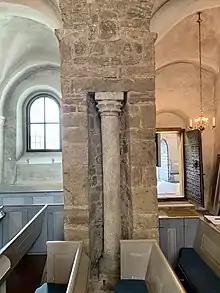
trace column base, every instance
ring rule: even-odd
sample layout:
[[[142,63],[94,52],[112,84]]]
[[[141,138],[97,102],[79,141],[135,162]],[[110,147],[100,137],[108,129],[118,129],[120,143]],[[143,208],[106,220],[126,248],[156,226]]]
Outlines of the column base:
[[[107,289],[103,287],[103,283],[100,279],[100,281],[90,280],[89,287],[89,289],[88,293],[112,293],[115,291],[113,290],[107,290]]]
[[[114,287],[120,278],[120,259],[119,255],[117,258],[112,259],[111,257],[107,256],[103,256],[103,257],[100,261],[100,270],[99,279],[102,284],[102,288],[101,288],[104,292],[113,291],[114,289]]]

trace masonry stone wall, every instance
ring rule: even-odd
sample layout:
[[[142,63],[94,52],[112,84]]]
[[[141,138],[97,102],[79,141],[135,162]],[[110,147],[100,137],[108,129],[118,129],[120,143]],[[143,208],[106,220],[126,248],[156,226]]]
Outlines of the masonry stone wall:
[[[157,36],[149,31],[150,19],[154,1],[96,0],[62,0],[60,5],[63,21],[63,28],[56,32],[60,42],[61,62],[61,79],[63,99],[63,130],[64,134],[63,145],[64,190],[65,204],[65,233],[66,239],[76,240],[81,239],[90,240],[90,257],[95,269],[95,265],[103,258],[104,262],[98,268],[103,281],[107,285],[104,289],[109,290],[114,281],[119,277],[118,264],[119,240],[115,238],[158,238],[155,154],[155,84],[154,42]],[[117,144],[120,144],[120,167],[115,170],[120,177],[116,179],[114,174],[110,175],[113,170],[112,162],[119,156],[112,150],[119,151]],[[93,99],[89,92],[94,92],[101,117],[101,125]],[[120,196],[118,198],[118,186],[114,188],[106,185],[107,178],[115,184],[119,183]],[[117,222],[111,214],[118,218],[118,208],[121,213],[121,223]],[[104,146],[102,152],[103,164],[100,157],[100,141]],[[106,232],[111,230],[114,236],[108,241],[109,236]],[[107,132],[114,140],[112,148]],[[118,126],[120,122],[120,141],[117,137],[119,133]],[[103,214],[103,210],[108,211],[109,215]],[[103,171],[103,190],[102,187],[102,169]],[[114,196],[112,203],[109,197]],[[120,107],[122,112],[118,118]],[[111,226],[106,228],[106,222]],[[123,92],[127,98],[123,99]],[[115,126],[110,125],[110,120]],[[103,197],[108,200],[103,202]]]
[[[154,88],[154,55],[152,51],[154,48],[155,35],[149,32],[149,28],[151,13],[154,1],[136,1],[132,0],[128,1],[123,0],[119,1],[98,1],[76,0],[68,1],[62,0],[60,4],[63,20],[63,30],[57,32],[61,40],[60,47],[62,55],[61,64],[61,76],[62,82],[70,92],[74,89],[81,89],[93,92],[98,91],[118,92],[134,90],[143,92]]]

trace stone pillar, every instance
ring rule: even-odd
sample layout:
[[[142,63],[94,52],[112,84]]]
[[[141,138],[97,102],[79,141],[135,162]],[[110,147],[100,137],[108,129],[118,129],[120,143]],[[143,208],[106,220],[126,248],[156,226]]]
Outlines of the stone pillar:
[[[4,130],[5,118],[1,116],[0,117],[0,185],[2,182],[3,173],[4,157]]]
[[[120,129],[119,120],[119,113],[121,110],[122,103],[124,96],[123,92],[118,93],[102,92],[96,93],[95,99],[98,102],[98,106],[101,117],[102,141],[103,165],[103,189],[104,223],[104,250],[102,268],[103,277],[106,278],[106,285],[114,285],[119,275],[119,260],[121,232],[121,221],[120,198],[120,152],[119,133]]]
[[[156,161],[155,138],[156,110],[154,90],[154,84],[154,82],[146,93],[134,92],[129,92],[126,105],[127,109],[129,124],[129,150],[131,182],[133,229],[133,239],[155,239],[159,240],[158,225],[158,210],[156,172]]]
[[[62,111],[63,142],[62,145],[63,150],[62,154],[63,158],[63,178],[64,200],[64,205],[65,217],[64,232],[65,240],[84,240],[87,244],[89,239],[88,218],[89,218],[88,211],[88,137],[87,104],[87,92],[78,92],[73,90],[69,91],[69,88],[63,86]]]
[[[99,219],[100,207],[95,209],[93,202],[100,197],[100,186],[94,189],[93,198],[85,199],[92,181],[87,172],[90,153],[88,149],[88,137],[86,137],[86,129],[88,125],[88,118],[85,111],[77,101],[77,92],[92,93],[102,93],[106,98],[98,102],[104,124],[112,118],[112,124],[107,133],[103,130],[103,144],[105,139],[110,143],[103,145],[106,150],[108,146],[119,145],[115,138],[110,141],[109,137],[119,122],[115,112],[119,111],[120,105],[117,98],[112,93],[140,92],[144,95],[150,93],[154,96],[155,65],[154,50],[155,34],[150,32],[150,21],[155,0],[138,1],[116,0],[91,1],[81,0],[60,0],[59,4],[63,21],[63,27],[57,34],[60,41],[61,63],[61,80],[63,100],[63,109],[64,139],[63,157],[65,204],[66,217],[65,228],[66,239],[88,239],[88,225],[93,227],[94,221],[88,223],[87,208],[90,207],[90,215],[96,213],[93,218]],[[124,132],[124,156],[128,157],[123,166],[123,181],[126,185],[125,193],[121,198],[128,202],[129,210],[125,203],[120,206],[129,211],[124,226],[129,223],[129,232],[124,231],[125,236],[132,237],[130,231],[133,230],[134,238],[157,237],[157,207],[155,181],[154,148],[154,137],[155,119],[148,125],[144,125],[147,115],[155,115],[155,107],[147,107],[144,101],[138,98],[129,98],[133,104],[128,103],[124,118],[128,123]],[[103,219],[108,220],[104,225],[112,229],[114,235],[105,235],[104,261],[110,248],[113,260],[119,248],[115,241],[118,236],[120,219],[117,223],[114,218],[109,218],[117,212],[113,209],[104,213]],[[105,176],[110,176],[109,182],[115,181],[120,168],[115,166],[111,173],[104,168]],[[98,269],[101,275],[106,274],[104,263],[100,260],[100,249],[98,254],[93,253],[95,262],[104,266]],[[128,121],[132,110],[137,110],[137,117]],[[114,206],[118,194],[114,193],[110,204]],[[141,178],[135,175],[135,168],[142,173]],[[135,145],[135,135],[135,131],[139,144]],[[145,140],[150,132],[151,134],[149,141],[141,141]],[[140,122],[141,129],[139,130],[136,121]],[[102,219],[96,222],[102,227]],[[107,190],[106,196],[114,191]],[[90,243],[91,250],[96,244]],[[106,115],[105,106],[110,115]],[[110,94],[103,92],[111,92],[111,97],[107,98]],[[144,158],[142,163],[141,157],[142,153]],[[114,106],[110,111],[109,105]],[[117,160],[115,152],[113,158]],[[105,238],[109,237],[109,244]],[[105,167],[106,158],[103,158]],[[145,109],[150,111],[145,114]],[[112,189],[117,187],[112,184]],[[79,119],[83,119],[82,125]],[[98,237],[102,238],[102,232]],[[111,264],[107,268],[111,269]]]

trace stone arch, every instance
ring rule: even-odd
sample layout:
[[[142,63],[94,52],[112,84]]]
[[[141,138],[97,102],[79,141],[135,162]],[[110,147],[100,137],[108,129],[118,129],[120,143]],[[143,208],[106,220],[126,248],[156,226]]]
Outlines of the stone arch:
[[[189,124],[189,117],[185,114],[179,110],[167,109],[165,110],[163,110],[157,111],[156,118],[156,126],[159,128],[163,128],[176,127],[187,128]]]
[[[12,16],[26,18],[42,23],[54,30],[62,27],[62,20],[60,12],[58,7],[53,1],[47,0],[36,0],[32,1],[28,0],[15,0],[9,1],[5,0],[0,3],[0,15],[5,16],[3,17]]]
[[[182,60],[174,60],[170,62],[164,63],[166,64],[157,64],[156,67],[156,72],[160,72],[159,71],[164,69],[170,66],[178,64],[188,64],[192,65],[196,68],[199,69],[199,62],[196,60],[189,59],[186,59]],[[214,78],[217,76],[219,72],[218,68],[215,68],[209,65],[210,64],[203,63],[202,65],[202,69],[207,72],[212,74]]]
[[[220,7],[220,0],[208,0],[210,1],[202,0],[197,1],[191,0],[187,0],[181,1],[171,0],[169,1],[165,1],[163,5],[161,5],[159,9],[156,9],[154,14],[151,20],[151,31],[157,33],[158,37],[156,43],[159,43],[172,28],[184,19],[189,16],[199,11],[202,11],[213,8]]]
[[[42,72],[48,70],[57,71],[58,69],[58,72],[60,68],[59,64],[51,63],[44,63],[46,64],[33,65],[29,67],[24,68],[22,71],[18,73],[14,76],[10,80],[2,92],[2,95],[0,101],[0,116],[4,116],[5,100],[6,102],[7,97],[12,95],[13,92],[20,83],[24,80],[28,78],[29,78],[37,73]]]

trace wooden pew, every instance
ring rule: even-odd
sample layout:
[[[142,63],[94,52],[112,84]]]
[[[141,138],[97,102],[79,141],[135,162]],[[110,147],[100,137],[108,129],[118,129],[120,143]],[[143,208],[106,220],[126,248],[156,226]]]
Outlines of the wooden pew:
[[[177,262],[176,272],[187,291],[188,292],[205,293],[203,292],[213,293],[220,292],[220,231],[210,224],[201,219],[198,225],[197,231],[194,243],[193,248],[181,248]]]
[[[1,255],[0,258],[0,279],[3,279],[10,269],[11,267],[11,263],[7,256],[3,255]],[[2,285],[1,283],[0,289],[0,293],[6,293],[6,284],[5,281]]]
[[[28,252],[31,247],[35,242],[39,236],[41,232],[43,224],[44,218],[46,212],[47,206],[44,206],[17,234],[0,250],[0,293],[6,292],[6,288],[5,283],[8,276],[14,269],[19,262]]]
[[[133,292],[144,293],[148,292],[153,293],[186,293],[179,281],[155,240],[121,240],[120,247],[121,245],[121,280],[116,284],[115,289],[115,293],[126,293],[129,287],[129,292]]]
[[[54,241],[50,242],[47,242],[47,283],[43,284],[41,287],[36,290],[36,293],[43,293],[51,290],[50,292],[82,293],[86,293],[89,273],[89,259],[85,252],[83,248],[83,242],[79,241]]]

